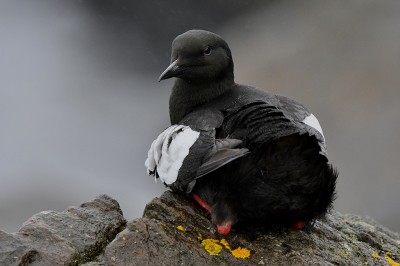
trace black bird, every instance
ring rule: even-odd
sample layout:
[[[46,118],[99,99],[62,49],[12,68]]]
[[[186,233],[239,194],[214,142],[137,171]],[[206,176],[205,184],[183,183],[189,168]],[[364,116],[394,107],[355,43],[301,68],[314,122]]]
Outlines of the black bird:
[[[164,130],[152,144],[145,164],[149,175],[154,175],[175,192],[192,193],[195,199],[210,212],[212,222],[217,225],[220,234],[228,234],[232,225],[238,222],[262,225],[271,224],[291,225],[301,230],[305,222],[324,216],[332,206],[338,173],[328,162],[324,136],[318,120],[308,109],[298,102],[283,96],[270,93],[253,87],[236,84],[234,80],[234,66],[230,49],[225,41],[219,36],[213,33],[201,30],[191,30],[180,35],[173,41],[172,48],[171,64],[160,76],[159,81],[176,76],[169,102],[171,126]]]

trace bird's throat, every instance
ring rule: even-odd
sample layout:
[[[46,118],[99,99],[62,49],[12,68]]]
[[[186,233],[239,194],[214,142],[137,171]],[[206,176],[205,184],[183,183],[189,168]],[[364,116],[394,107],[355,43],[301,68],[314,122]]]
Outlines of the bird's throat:
[[[176,78],[172,91],[170,98],[169,103],[170,118],[171,124],[176,124],[184,118],[188,114],[193,111],[197,107],[206,103],[230,89],[234,87],[235,83],[234,84],[233,78],[224,78],[217,82],[201,83],[191,83],[180,78]]]

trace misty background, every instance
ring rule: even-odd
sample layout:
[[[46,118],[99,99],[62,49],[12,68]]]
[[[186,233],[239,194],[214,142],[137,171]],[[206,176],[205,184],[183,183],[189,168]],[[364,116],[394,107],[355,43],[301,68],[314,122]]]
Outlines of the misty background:
[[[15,232],[34,214],[46,210],[62,211],[69,206],[76,206],[103,193],[117,199],[127,220],[141,217],[145,204],[165,190],[162,184],[147,176],[144,164],[150,144],[169,123],[168,100],[173,80],[157,82],[159,76],[169,64],[171,43],[176,36],[190,29],[203,29],[217,33],[227,41],[232,51],[237,83],[251,85],[298,100],[308,107],[318,118],[324,131],[331,163],[339,169],[338,196],[334,208],[341,213],[353,213],[371,217],[394,231],[400,232],[400,133],[400,2],[388,0],[270,1],[210,1],[180,0],[157,1],[103,0],[43,0],[27,1],[1,0],[0,8],[0,230]]]

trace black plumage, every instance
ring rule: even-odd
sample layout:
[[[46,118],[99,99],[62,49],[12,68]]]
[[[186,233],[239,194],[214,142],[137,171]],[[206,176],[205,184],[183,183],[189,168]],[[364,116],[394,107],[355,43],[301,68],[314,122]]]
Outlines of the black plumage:
[[[236,84],[234,80],[232,55],[226,42],[216,34],[199,30],[191,30],[177,37],[173,42],[171,64],[161,76],[160,80],[176,76],[170,99],[170,117],[172,126],[165,130],[152,144],[146,164],[149,174],[155,175],[174,191],[192,193],[201,204],[210,210],[212,220],[218,227],[220,234],[229,234],[230,227],[238,221],[257,224],[277,224],[290,225],[324,216],[331,207],[335,196],[335,187],[338,174],[328,162],[324,136],[317,119],[302,104],[286,97],[266,92],[253,87]]]

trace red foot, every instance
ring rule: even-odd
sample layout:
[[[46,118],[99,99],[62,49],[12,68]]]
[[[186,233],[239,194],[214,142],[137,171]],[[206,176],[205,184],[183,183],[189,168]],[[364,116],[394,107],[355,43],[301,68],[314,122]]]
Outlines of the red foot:
[[[293,228],[298,229],[299,229],[299,230],[304,228],[305,223],[301,221],[299,222],[297,222],[292,225]]]
[[[230,232],[231,228],[231,225],[223,223],[224,224],[218,225],[217,224],[218,232],[222,235],[226,235]]]
[[[211,210],[208,204],[203,201],[200,197],[193,193],[192,194],[193,196],[198,203],[205,209],[210,213],[211,213]]]

